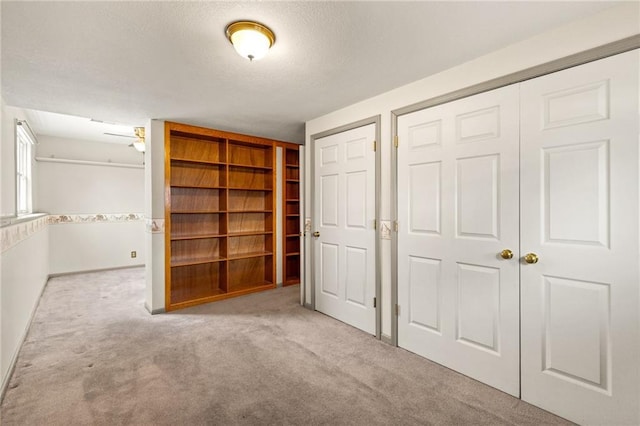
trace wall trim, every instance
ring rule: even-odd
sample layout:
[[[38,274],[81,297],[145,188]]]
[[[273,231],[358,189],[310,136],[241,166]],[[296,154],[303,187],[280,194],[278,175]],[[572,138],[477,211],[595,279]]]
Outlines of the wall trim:
[[[391,141],[397,136],[397,121],[399,116],[407,114],[485,92],[518,83],[577,66],[640,48],[640,33],[620,40],[596,47],[503,76],[457,90],[397,109],[391,111]],[[398,264],[397,253],[398,247],[397,232],[393,232],[391,246],[391,298],[390,302],[391,312],[391,341],[393,346],[398,346],[398,320],[395,314],[395,307],[398,302]],[[398,221],[397,178],[397,147],[391,151],[391,212],[393,221]]]
[[[388,335],[384,334],[382,334],[380,340],[384,343],[394,346],[393,344],[392,337]]]
[[[42,157],[36,157],[35,160],[39,162],[61,163],[68,164],[84,165],[113,167],[128,168],[144,169],[144,164],[117,163],[109,162],[104,162],[85,160],[79,160],[58,158]]]
[[[137,268],[146,266],[144,264],[137,264],[135,265],[131,265],[103,268],[86,270],[67,272],[48,274],[48,280],[52,278],[82,274],[111,271],[115,270],[130,269]]]
[[[48,223],[53,225],[62,224],[97,223],[129,222],[144,221],[144,214],[140,213],[99,213],[95,214],[51,214],[48,219]]]
[[[562,70],[570,68],[618,54],[640,48],[640,34],[632,36],[584,51],[528,68],[454,91],[430,99],[392,110],[392,123],[399,116],[445,103],[499,88],[512,84],[518,83]],[[392,133],[393,137],[398,133]]]
[[[55,214],[51,215],[44,213],[38,213],[29,215],[5,218],[2,219],[3,223],[0,229],[0,253],[5,252],[44,228],[49,225],[91,223],[110,223],[135,222],[144,220],[144,215],[141,213],[114,213],[92,214],[75,214],[61,215]]]
[[[144,305],[145,309],[152,315],[163,314],[161,313],[166,313],[166,311],[164,307],[153,310],[150,307],[146,301],[145,300]]]

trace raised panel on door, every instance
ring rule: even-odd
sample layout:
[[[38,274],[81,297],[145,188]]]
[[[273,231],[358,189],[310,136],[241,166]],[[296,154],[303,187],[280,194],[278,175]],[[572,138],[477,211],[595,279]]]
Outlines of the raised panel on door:
[[[440,234],[441,224],[441,162],[432,162],[430,163],[419,163],[408,166],[408,178],[409,182],[408,189],[408,224],[409,230],[413,233],[421,233]]]
[[[640,424],[640,380],[638,365],[640,357],[639,313],[638,206],[638,115],[639,53],[633,51],[552,74],[521,84],[521,249],[538,255],[538,263],[522,264],[522,399],[574,421],[586,424]]]
[[[457,284],[456,327],[456,340],[460,342],[499,354],[500,350],[499,346],[500,330],[499,326],[500,306],[500,270],[496,268],[459,263],[457,263],[457,274],[458,280]]]
[[[544,162],[543,177],[544,197],[542,201],[544,210],[544,227],[545,243],[554,243],[584,245],[599,245],[607,247],[609,239],[609,140],[598,141],[543,148]]]
[[[367,291],[366,275],[362,272],[367,270],[367,248],[345,246],[345,281],[346,293],[345,298],[347,303],[353,304],[359,307],[366,309],[366,297]]]
[[[408,263],[408,278],[407,287],[409,304],[408,305],[407,320],[410,326],[439,334],[441,333],[441,304],[442,300],[441,263],[441,259],[432,259],[415,256],[409,256]]]
[[[338,279],[339,271],[339,246],[335,244],[325,243],[320,244],[318,269],[320,273],[318,285],[322,294],[337,298],[339,297],[339,283]]]
[[[315,306],[317,310],[375,335],[375,310],[373,303],[375,292],[375,154],[373,150],[376,126],[372,124],[315,140],[314,148],[314,232],[319,233],[313,238],[315,270]]]
[[[518,87],[512,86],[401,116],[398,120],[398,219],[398,297],[400,308],[398,320],[398,342],[400,346],[514,395],[519,395],[519,313],[518,246]],[[504,248],[516,252],[516,258],[507,260],[497,256]]]
[[[339,178],[338,174],[328,174],[320,178],[320,201],[320,215],[319,219],[322,227],[339,227],[338,214],[339,205],[338,194]]]
[[[456,186],[456,237],[463,237],[498,239],[499,217],[499,153],[474,157],[457,159],[456,166],[457,175]]]

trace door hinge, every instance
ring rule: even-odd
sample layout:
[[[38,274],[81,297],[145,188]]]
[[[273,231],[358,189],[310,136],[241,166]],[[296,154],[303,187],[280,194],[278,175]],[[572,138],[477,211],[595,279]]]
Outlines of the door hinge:
[[[394,231],[397,232],[398,232],[399,226],[398,221],[394,221]]]
[[[375,152],[377,148],[377,143],[374,139],[373,144],[373,151]]]
[[[398,137],[396,134],[394,137],[394,145],[397,149],[399,145],[398,139]]]
[[[373,307],[376,308],[376,297],[374,297],[373,300]]]
[[[373,229],[376,230],[377,228],[377,221],[375,218],[373,221]]]
[[[397,303],[395,306],[395,312],[396,316],[399,316],[400,314],[400,307]]]

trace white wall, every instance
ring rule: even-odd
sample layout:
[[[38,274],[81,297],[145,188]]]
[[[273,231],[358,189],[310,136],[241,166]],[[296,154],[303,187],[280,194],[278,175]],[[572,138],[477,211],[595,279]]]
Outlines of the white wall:
[[[145,264],[144,222],[141,215],[141,219],[134,222],[80,223],[60,224],[49,224],[49,243],[50,247],[49,262],[49,270],[51,275],[82,271],[87,271],[141,265]],[[136,259],[130,257],[130,251],[137,251]]]
[[[51,214],[85,214],[108,213],[142,213],[144,208],[144,168],[129,168],[81,164],[55,163],[38,161],[39,176],[36,182],[39,194],[38,202],[41,209]],[[64,159],[133,164],[142,165],[142,154],[125,145],[60,139],[46,136],[38,136],[37,157]]]
[[[312,135],[366,118],[381,114],[381,125],[382,184],[380,220],[391,220],[391,152],[392,146],[391,123],[391,111],[406,106],[531,67],[596,47],[640,33],[638,22],[640,6],[637,2],[630,2],[544,33],[447,70],[312,120],[306,123],[306,143],[310,144]],[[391,336],[391,240],[383,240],[381,245],[382,271],[382,335],[387,337]],[[306,304],[311,302],[310,253],[308,251],[305,268]],[[305,175],[305,190],[306,194],[305,215],[310,216],[311,177],[308,166]],[[309,165],[313,146],[309,145],[304,158]]]
[[[5,388],[10,367],[17,354],[30,320],[48,276],[48,233],[45,219],[41,219],[0,228],[0,368],[1,389]],[[15,215],[15,119],[24,119],[24,113],[19,109],[5,106],[3,99],[1,103],[0,156],[0,174],[1,178],[0,211],[2,217]],[[34,176],[37,176],[37,165],[33,163]],[[33,208],[37,208],[36,201]]]
[[[56,274],[145,264],[144,225],[142,214],[144,207],[144,168],[132,168],[87,164],[76,164],[38,161],[39,173],[37,184],[39,196],[38,203],[41,209],[51,214],[65,216],[58,224],[54,220],[50,226],[50,274]],[[128,145],[69,140],[47,136],[38,136],[37,157],[142,165],[143,156]],[[130,258],[130,251],[137,251],[137,258]]]
[[[151,313],[159,313],[165,310],[165,183],[164,163],[165,159],[165,122],[161,120],[152,120],[147,125],[145,131],[146,139],[145,166],[145,199],[144,203],[145,225],[145,246],[148,257],[145,267],[146,288],[145,295],[145,306]]]
[[[11,364],[17,355],[42,291],[48,278],[48,266],[49,236],[47,225],[43,225],[39,230],[9,249],[3,252],[0,259],[1,267],[1,329],[0,373],[2,378],[2,389],[6,384]],[[19,224],[12,227],[19,227],[23,225]]]

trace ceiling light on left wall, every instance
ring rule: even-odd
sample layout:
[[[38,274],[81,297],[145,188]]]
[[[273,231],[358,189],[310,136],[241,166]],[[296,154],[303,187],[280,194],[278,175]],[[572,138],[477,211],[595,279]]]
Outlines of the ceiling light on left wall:
[[[241,56],[251,61],[263,58],[271,47],[275,42],[275,36],[272,30],[262,24],[252,21],[238,21],[232,23],[227,26],[225,32],[227,37],[237,52]]]

